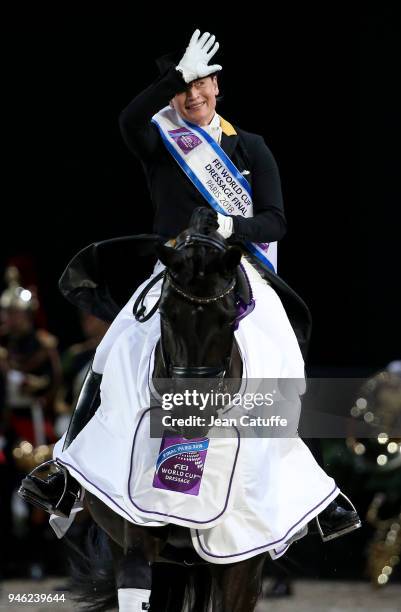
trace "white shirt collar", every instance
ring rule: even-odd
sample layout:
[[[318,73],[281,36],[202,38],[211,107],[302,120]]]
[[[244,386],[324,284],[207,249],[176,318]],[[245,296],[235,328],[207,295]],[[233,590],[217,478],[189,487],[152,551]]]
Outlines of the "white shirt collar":
[[[221,139],[222,130],[220,124],[220,117],[216,112],[213,118],[209,125],[205,126],[201,126],[203,130],[205,130],[216,142],[220,143]],[[177,123],[182,126],[185,126],[185,123],[180,114],[176,111],[177,119]]]

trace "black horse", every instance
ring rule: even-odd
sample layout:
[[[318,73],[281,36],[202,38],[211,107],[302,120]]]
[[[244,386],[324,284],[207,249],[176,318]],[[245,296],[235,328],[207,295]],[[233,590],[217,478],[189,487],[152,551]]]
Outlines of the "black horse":
[[[242,362],[234,337],[234,330],[240,302],[244,303],[252,297],[240,266],[241,249],[227,246],[224,239],[215,231],[217,226],[214,212],[203,208],[196,211],[191,220],[191,227],[180,235],[174,248],[162,245],[158,246],[158,256],[166,266],[159,307],[161,322],[161,338],[156,348],[153,382],[157,390],[159,379],[170,379],[175,389],[182,389],[188,379],[213,379],[223,386],[227,379],[240,380],[242,372]],[[150,609],[154,612],[177,612],[181,610],[206,611],[211,602],[213,612],[251,612],[255,608],[261,588],[261,577],[265,553],[237,563],[217,565],[207,563],[198,556],[192,546],[189,529],[171,524],[165,527],[139,527],[118,515],[91,493],[86,492],[86,505],[94,521],[107,536],[116,579],[109,582],[110,590],[130,588],[151,590]],[[112,601],[100,586],[84,577],[81,601],[91,602],[91,610],[107,609]],[[179,434],[188,438],[207,435],[207,428],[184,427],[176,430]]]

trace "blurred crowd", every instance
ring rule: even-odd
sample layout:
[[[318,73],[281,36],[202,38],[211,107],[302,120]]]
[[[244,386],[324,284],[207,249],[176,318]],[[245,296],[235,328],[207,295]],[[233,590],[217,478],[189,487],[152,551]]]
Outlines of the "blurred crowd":
[[[0,560],[0,579],[22,577],[40,579],[50,574],[65,574],[67,570],[65,542],[58,540],[49,527],[48,514],[25,503],[16,493],[24,475],[52,456],[53,445],[66,430],[80,388],[97,346],[106,332],[108,324],[89,314],[80,312],[81,341],[61,350],[57,337],[46,328],[46,316],[34,285],[26,285],[17,266],[8,266],[0,298],[0,523],[1,533]],[[328,546],[309,537],[291,548],[291,555],[278,564],[268,563],[265,572],[274,578],[268,596],[290,595],[292,578],[305,576],[304,569],[318,564],[322,553],[315,552],[325,546],[325,558],[331,558],[331,568],[338,568],[337,576],[370,580],[375,587],[383,588],[388,582],[401,581],[401,362],[393,362],[379,372],[373,372],[359,390],[354,403],[343,408],[351,419],[372,423],[381,434],[367,439],[358,439],[351,430],[347,438],[316,441],[324,458],[327,471],[336,479],[343,490],[350,493],[364,523],[361,530]],[[84,537],[88,523],[87,514],[80,512],[71,529],[71,537],[77,541]]]
[[[39,464],[51,458],[54,443],[58,440],[67,428],[76,398],[97,346],[109,326],[91,314],[79,313],[82,341],[61,351],[57,337],[43,326],[46,317],[38,298],[36,286],[25,286],[17,267],[9,266],[6,271],[4,288],[0,297],[0,523],[2,532],[0,551],[0,578],[23,576],[39,579],[50,573],[66,571],[64,547],[57,541],[48,524],[48,514],[25,503],[17,494],[21,479]]]

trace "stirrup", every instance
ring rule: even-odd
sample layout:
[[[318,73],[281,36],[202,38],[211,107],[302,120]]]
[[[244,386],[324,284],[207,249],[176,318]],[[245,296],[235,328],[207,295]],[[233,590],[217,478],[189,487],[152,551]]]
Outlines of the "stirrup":
[[[320,524],[318,514],[315,518],[317,526],[319,532],[323,542],[327,542],[342,536],[355,530],[361,527],[362,524],[360,520],[356,523],[329,535],[325,535],[322,528]],[[350,507],[350,510],[354,511],[358,515],[357,510],[351,501],[343,492],[338,493],[347,501]]]
[[[64,478],[64,488],[59,500],[55,503],[39,497],[25,487],[23,482],[18,490],[18,495],[27,502],[50,514],[54,514],[64,518],[68,518],[72,508],[76,502],[80,498],[81,488],[79,484],[76,492],[67,488],[68,480],[68,472],[65,467],[61,465],[55,460],[49,460],[33,469],[25,478],[34,482],[38,479],[44,480],[36,476],[36,472],[43,470],[44,467],[50,465],[63,474]]]

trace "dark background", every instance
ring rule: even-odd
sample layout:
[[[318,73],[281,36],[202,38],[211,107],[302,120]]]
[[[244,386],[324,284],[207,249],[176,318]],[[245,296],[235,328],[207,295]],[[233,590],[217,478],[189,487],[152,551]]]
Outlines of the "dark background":
[[[3,22],[6,38],[6,70],[3,76],[3,133],[7,133],[2,163],[5,174],[1,221],[0,274],[10,258],[25,256],[26,282],[36,279],[50,329],[59,336],[63,347],[80,337],[76,314],[57,292],[57,280],[68,261],[79,249],[93,241],[151,230],[151,210],[140,166],[125,147],[119,133],[118,114],[131,98],[157,76],[154,57],[185,46],[195,27],[215,33],[222,47],[213,60],[224,65],[220,83],[225,97],[218,111],[241,128],[263,134],[280,167],[289,230],[279,247],[279,272],[309,303],[315,323],[309,362],[314,365],[373,369],[401,356],[400,305],[400,181],[400,25],[398,3],[366,3],[355,9],[324,6],[320,9],[281,3],[277,9],[254,2],[243,6],[205,5],[202,16],[189,14],[187,5],[170,3],[165,11],[149,3],[141,13],[135,13],[133,3],[109,3],[108,8],[80,8],[22,7]],[[129,278],[135,262],[122,262],[120,272]]]

